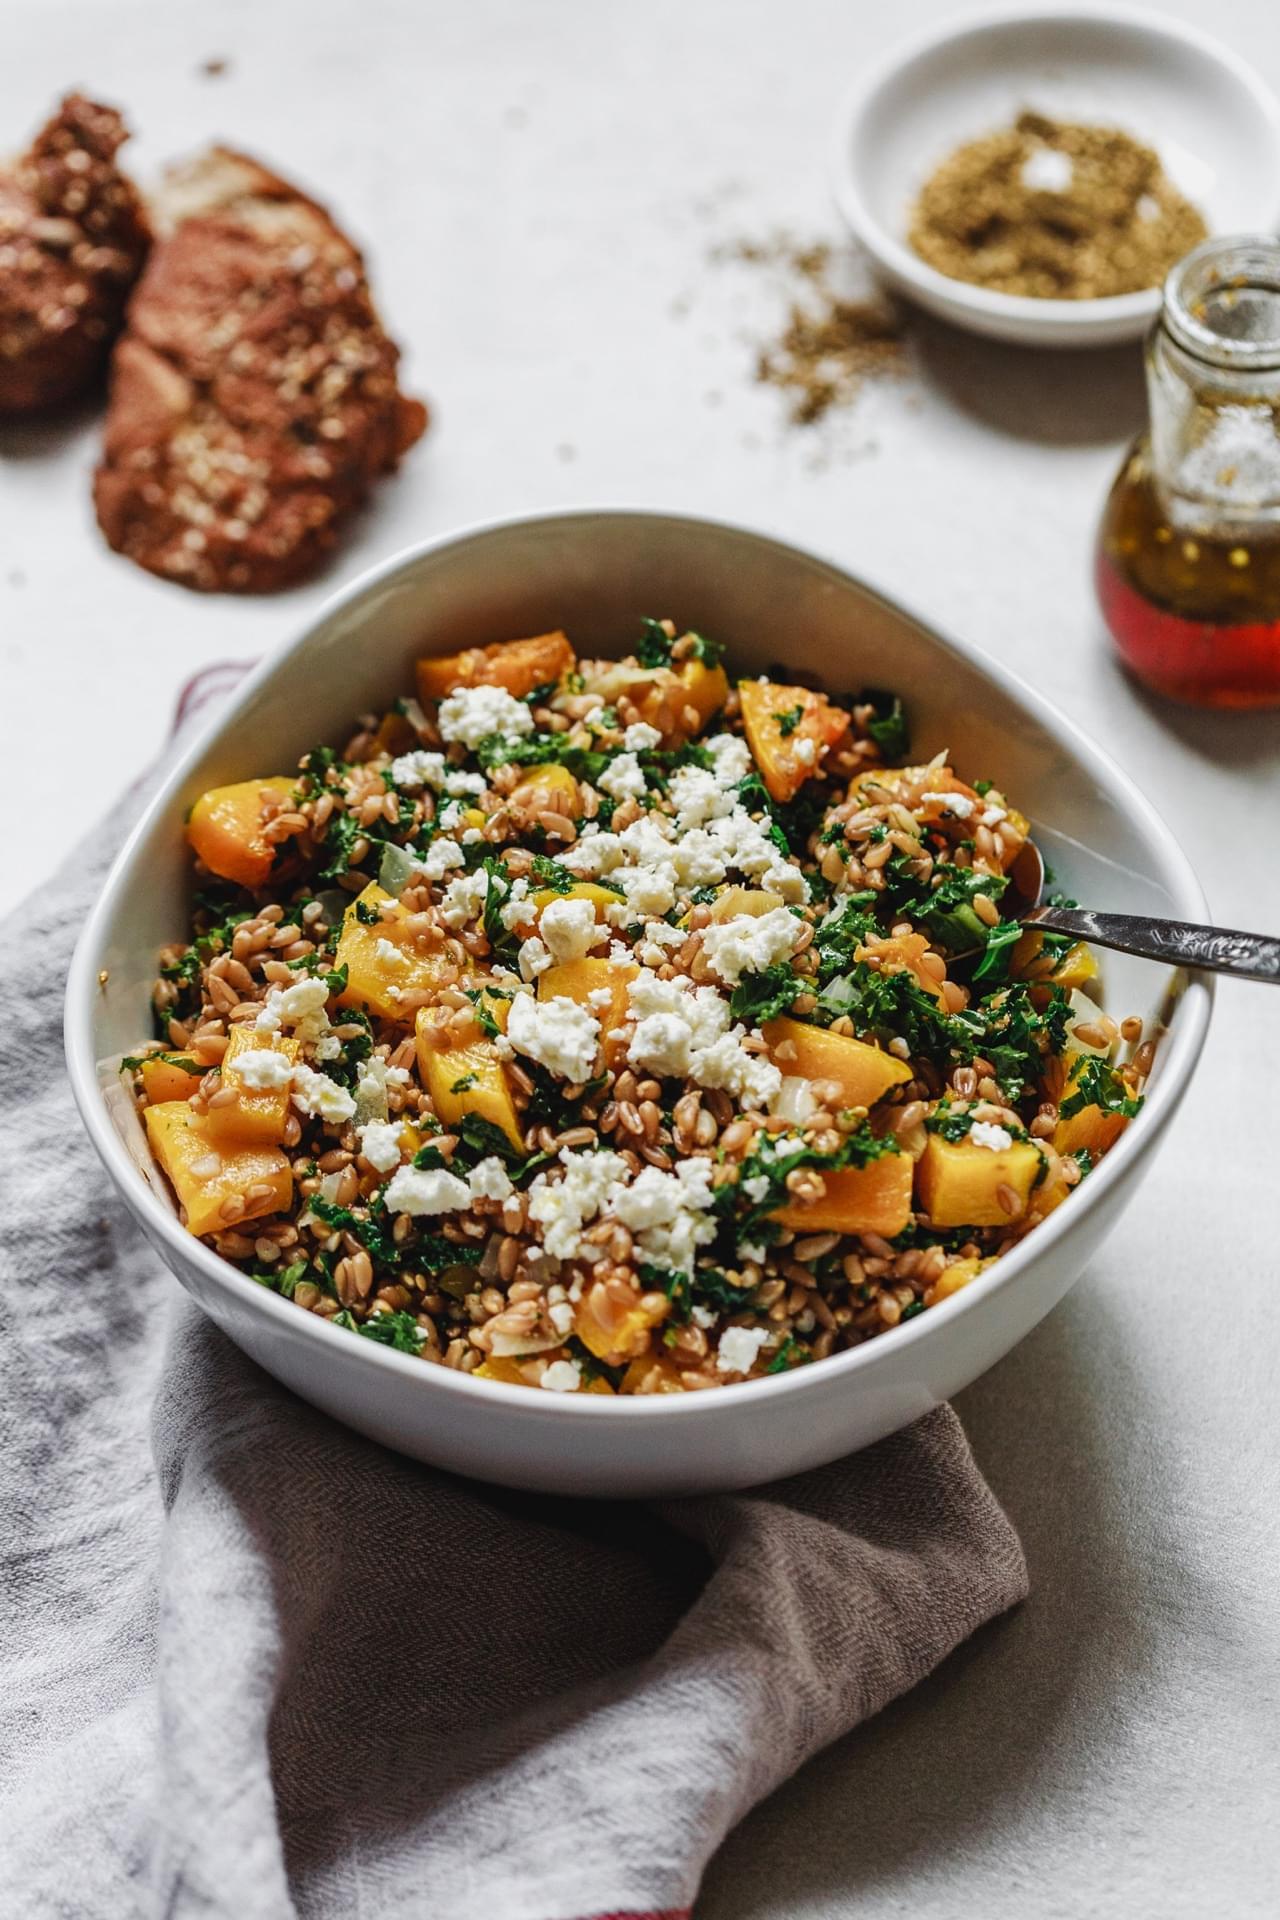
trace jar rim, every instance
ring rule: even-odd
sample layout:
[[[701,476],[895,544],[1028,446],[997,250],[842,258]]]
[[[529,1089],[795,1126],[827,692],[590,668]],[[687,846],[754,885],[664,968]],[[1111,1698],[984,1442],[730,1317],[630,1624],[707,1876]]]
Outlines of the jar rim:
[[[1280,240],[1266,234],[1217,236],[1200,244],[1172,268],[1164,283],[1161,322],[1180,347],[1194,358],[1222,370],[1280,370]],[[1262,290],[1274,297],[1267,303],[1269,324],[1263,331],[1234,333],[1212,324],[1205,308],[1214,295],[1226,296],[1243,286]]]

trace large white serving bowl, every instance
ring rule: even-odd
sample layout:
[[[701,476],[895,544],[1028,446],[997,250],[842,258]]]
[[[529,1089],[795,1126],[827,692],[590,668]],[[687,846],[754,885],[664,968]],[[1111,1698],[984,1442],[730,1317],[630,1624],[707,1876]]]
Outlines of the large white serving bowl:
[[[582,653],[626,653],[643,614],[666,615],[724,640],[739,670],[810,669],[833,691],[885,685],[903,692],[922,754],[949,744],[965,773],[990,776],[1028,811],[1060,883],[1091,905],[1208,919],[1204,896],[1177,844],[1125,774],[1030,689],[962,642],[940,636],[833,564],[737,526],[658,513],[594,510],[503,521],[429,542],[345,588],[292,644],[261,666],[174,768],[116,862],[73,958],[66,999],[67,1059],[80,1114],[123,1199],[172,1271],[214,1321],[273,1376],[352,1427],[420,1460],[513,1486],[589,1496],[675,1494],[756,1484],[824,1462],[892,1432],[957,1391],[1007,1353],[1059,1300],[1131,1198],[1186,1088],[1204,1039],[1211,1006],[1208,983],[1131,962],[1109,970],[1112,1004],[1169,1023],[1144,1111],[1071,1201],[963,1293],[866,1346],[794,1372],[686,1397],[614,1398],[561,1395],[472,1380],[330,1327],[242,1275],[182,1229],[114,1067],[148,1032],[156,949],[184,933],[191,876],[182,820],[205,787],[287,769],[316,741],[341,739],[354,712],[383,705],[411,684],[414,656],[564,626]]]
[[[1108,3],[1102,6],[1006,8],[943,21],[858,74],[837,113],[831,148],[832,183],[840,210],[893,288],[956,326],[1010,342],[1057,347],[1097,346],[1139,337],[1156,317],[1161,296],[1159,287],[1108,298],[1070,301],[1013,296],[953,279],[925,263],[906,243],[909,212],[928,176],[960,144],[1010,124],[1025,107],[1061,120],[1118,126],[1156,149],[1168,177],[1203,213],[1211,235],[1272,230],[1280,212],[1280,107],[1267,85],[1243,58],[1192,26],[1143,10]]]

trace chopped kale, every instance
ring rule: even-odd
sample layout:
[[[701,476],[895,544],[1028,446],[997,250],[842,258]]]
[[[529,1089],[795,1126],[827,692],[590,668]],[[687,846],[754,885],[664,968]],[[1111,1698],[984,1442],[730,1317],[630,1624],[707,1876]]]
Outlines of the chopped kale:
[[[790,709],[776,713],[773,717],[780,733],[785,738],[790,737],[802,721],[805,709],[803,703],[799,702]]]
[[[1121,1075],[1106,1061],[1098,1056],[1083,1056],[1075,1071],[1073,1090],[1063,1099],[1059,1110],[1061,1117],[1068,1118],[1087,1107],[1095,1106],[1104,1113],[1129,1119],[1137,1116],[1143,1104],[1143,1096],[1132,1096]]]
[[[309,1260],[303,1257],[285,1266],[260,1267],[252,1270],[249,1277],[287,1299],[292,1300],[297,1286],[309,1269]]]
[[[783,960],[773,964],[763,971],[744,974],[734,988],[730,1002],[730,1013],[734,1020],[742,1020],[754,1027],[786,1011],[807,984],[804,978],[794,972],[789,962]]]
[[[395,1268],[401,1264],[402,1250],[393,1237],[385,1205],[380,1198],[359,1212],[325,1200],[317,1194],[308,1203],[308,1209],[317,1218],[335,1230],[349,1232],[366,1250],[375,1264]]]
[[[887,764],[900,763],[906,760],[910,747],[909,731],[905,710],[898,695],[878,689],[864,689],[857,697],[857,705],[869,705],[875,710],[868,724],[867,731],[879,748]]]

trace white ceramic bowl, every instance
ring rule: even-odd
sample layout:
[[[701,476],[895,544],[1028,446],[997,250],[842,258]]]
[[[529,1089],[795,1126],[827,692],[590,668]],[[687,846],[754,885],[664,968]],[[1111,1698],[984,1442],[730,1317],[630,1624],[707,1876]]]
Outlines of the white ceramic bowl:
[[[1139,337],[1159,311],[1160,289],[1104,299],[1075,301],[1021,298],[962,283],[928,266],[905,242],[909,211],[929,174],[961,143],[1008,124],[1026,107],[1060,119],[1116,125],[1155,147],[1171,180],[1203,211],[1211,233],[1272,231],[1280,214],[1280,110],[1274,96],[1241,58],[1189,25],[1144,12],[1108,6],[1094,9],[1001,11],[950,22],[893,52],[854,84],[837,115],[830,161],[836,198],[851,228],[893,288],[947,321],[999,339],[1031,345],[1091,346]]]
[[[869,1345],[783,1376],[686,1397],[606,1398],[557,1395],[467,1379],[332,1328],[249,1280],[181,1228],[113,1064],[150,1031],[149,999],[156,949],[184,932],[191,872],[182,827],[185,809],[204,787],[290,767],[309,745],[340,737],[354,712],[384,703],[410,683],[413,657],[563,625],[582,651],[626,652],[642,613],[668,614],[725,640],[738,667],[762,671],[781,656],[841,689],[875,683],[902,690],[924,755],[950,743],[961,766],[988,774],[1024,806],[1062,883],[1091,904],[1207,919],[1203,894],[1175,842],[1123,773],[1027,688],[962,643],[941,637],[833,565],[749,531],[718,523],[642,512],[582,511],[500,523],[440,539],[383,566],[338,595],[296,642],[263,664],[175,767],[117,860],[79,944],[67,986],[66,1049],[77,1102],[99,1153],[148,1238],[200,1305],[252,1357],[296,1392],[362,1432],[423,1460],[509,1485],[580,1494],[680,1493],[758,1483],[829,1460],[893,1431],[965,1385],[1007,1352],[1059,1299],[1134,1193],[1152,1151],[1184,1092],[1203,1040],[1211,1006],[1208,986],[1131,962],[1113,976],[1117,1004],[1152,1017],[1170,999],[1170,1028],[1143,1113],[1069,1203],[965,1292]]]

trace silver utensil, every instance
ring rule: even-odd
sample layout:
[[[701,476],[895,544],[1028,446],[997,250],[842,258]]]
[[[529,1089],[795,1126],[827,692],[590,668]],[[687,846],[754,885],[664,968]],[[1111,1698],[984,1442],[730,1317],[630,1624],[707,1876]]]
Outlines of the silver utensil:
[[[1044,863],[1037,848],[1028,841],[1013,864],[1006,906],[1021,923],[1063,933],[1099,946],[1156,961],[1219,972],[1241,978],[1280,984],[1280,939],[1254,933],[1124,913],[1102,913],[1085,907],[1065,907],[1041,903],[1045,879]]]

